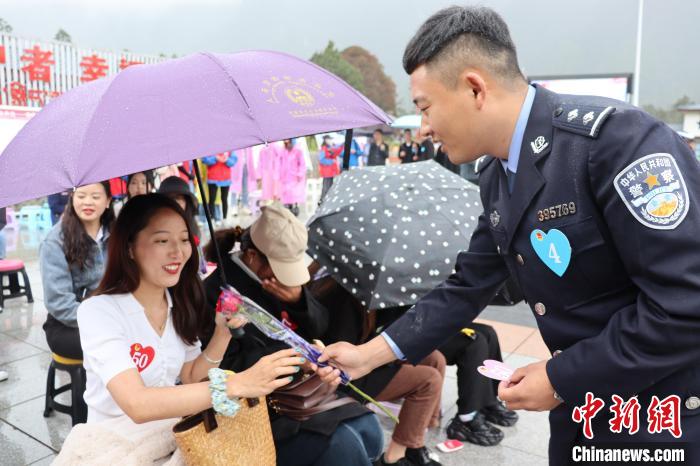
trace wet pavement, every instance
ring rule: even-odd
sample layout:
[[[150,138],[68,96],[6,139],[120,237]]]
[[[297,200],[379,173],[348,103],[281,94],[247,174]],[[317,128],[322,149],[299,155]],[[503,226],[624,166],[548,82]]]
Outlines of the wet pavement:
[[[4,309],[0,316],[0,369],[9,372],[9,379],[0,383],[0,465],[39,465],[50,464],[71,428],[70,416],[56,412],[49,418],[43,418],[43,409],[47,370],[50,360],[50,353],[41,327],[46,318],[38,261],[38,246],[48,230],[44,228],[15,225],[6,229],[8,257],[22,259],[29,275],[35,302],[29,305],[24,297],[6,300]],[[546,465],[549,430],[546,413],[520,412],[520,420],[516,426],[503,429],[506,437],[500,445],[493,447],[483,447],[467,444],[464,449],[453,453],[438,453],[443,465],[483,464],[496,465]],[[489,307],[480,315],[480,320],[494,326],[500,338],[505,361],[512,367],[517,367],[550,357],[537,330],[530,309],[525,305],[521,304],[511,307]],[[445,440],[445,427],[456,413],[457,386],[456,381],[456,367],[448,367],[443,390],[442,406],[443,414],[442,427],[428,430],[425,443],[434,450],[437,443]],[[231,226],[239,223],[247,227],[253,217],[235,217],[225,223]],[[388,418],[380,416],[387,443],[390,437],[392,426]],[[302,207],[301,218],[307,218],[315,203],[312,198],[306,207]],[[68,382],[67,375],[57,370],[58,380],[61,384]],[[64,393],[58,399],[69,402]]]

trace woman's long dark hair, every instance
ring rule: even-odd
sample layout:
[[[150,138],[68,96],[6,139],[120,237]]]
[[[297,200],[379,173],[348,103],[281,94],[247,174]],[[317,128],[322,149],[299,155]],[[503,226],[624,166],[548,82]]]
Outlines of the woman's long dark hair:
[[[206,308],[204,289],[198,274],[199,257],[190,224],[181,207],[173,200],[162,194],[151,193],[134,197],[124,205],[110,235],[107,264],[104,276],[94,295],[104,294],[108,295],[130,293],[137,289],[141,279],[138,264],[129,256],[129,251],[139,232],[145,229],[150,221],[159,210],[168,209],[178,214],[188,227],[188,234],[192,249],[192,255],[184,266],[178,283],[169,289],[172,297],[172,317],[175,331],[186,344],[193,344],[197,339],[205,322],[203,314]]]
[[[63,236],[63,250],[67,261],[69,265],[77,266],[80,270],[90,267],[94,264],[94,258],[92,254],[92,248],[94,244],[94,240],[89,236],[82,222],[78,216],[73,205],[74,192],[70,194],[61,221],[61,229]],[[104,230],[109,231],[115,218],[111,200],[109,205],[100,218],[100,222]],[[108,180],[100,183],[103,187],[108,198],[111,198],[110,188]]]

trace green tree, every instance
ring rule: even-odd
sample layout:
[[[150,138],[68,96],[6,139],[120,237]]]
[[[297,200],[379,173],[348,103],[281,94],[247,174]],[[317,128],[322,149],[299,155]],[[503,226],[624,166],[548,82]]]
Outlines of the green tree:
[[[657,107],[653,105],[644,105],[643,109],[650,114],[670,125],[673,124],[682,124],[683,120],[683,114],[677,108],[681,106],[694,103],[686,94],[673,103],[670,108]]]
[[[310,60],[312,62],[331,72],[345,81],[354,88],[361,92],[364,92],[363,76],[359,70],[344,59],[332,41],[329,41],[324,51],[314,53]]]
[[[13,29],[11,25],[6,21],[4,19],[0,18],[0,33],[5,33],[9,34],[12,33]]]
[[[62,42],[72,43],[72,39],[70,35],[63,29],[59,29],[54,38],[54,40]]]
[[[377,105],[387,112],[395,114],[397,105],[396,94],[396,86],[393,80],[384,72],[384,68],[375,55],[360,46],[351,46],[341,52],[341,57],[360,71],[362,76],[365,95]]]

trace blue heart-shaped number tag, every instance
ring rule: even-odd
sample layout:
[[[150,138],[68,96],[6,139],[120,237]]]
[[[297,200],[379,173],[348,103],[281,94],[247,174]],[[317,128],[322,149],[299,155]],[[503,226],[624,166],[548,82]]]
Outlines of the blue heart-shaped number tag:
[[[540,259],[556,274],[561,277],[565,272],[570,262],[571,256],[571,247],[568,239],[562,232],[556,229],[552,229],[546,234],[541,230],[537,229],[532,232],[530,237],[532,246]]]

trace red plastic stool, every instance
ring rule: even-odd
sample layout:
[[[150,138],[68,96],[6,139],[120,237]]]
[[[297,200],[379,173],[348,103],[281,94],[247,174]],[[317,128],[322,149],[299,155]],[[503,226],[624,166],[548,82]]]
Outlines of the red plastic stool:
[[[23,261],[19,260],[13,260],[5,259],[0,261],[0,312],[3,308],[5,299],[26,296],[29,303],[33,303],[33,297],[29,280]],[[23,278],[23,284],[20,286],[19,275],[21,274]],[[5,284],[5,276],[9,277],[7,287]]]

